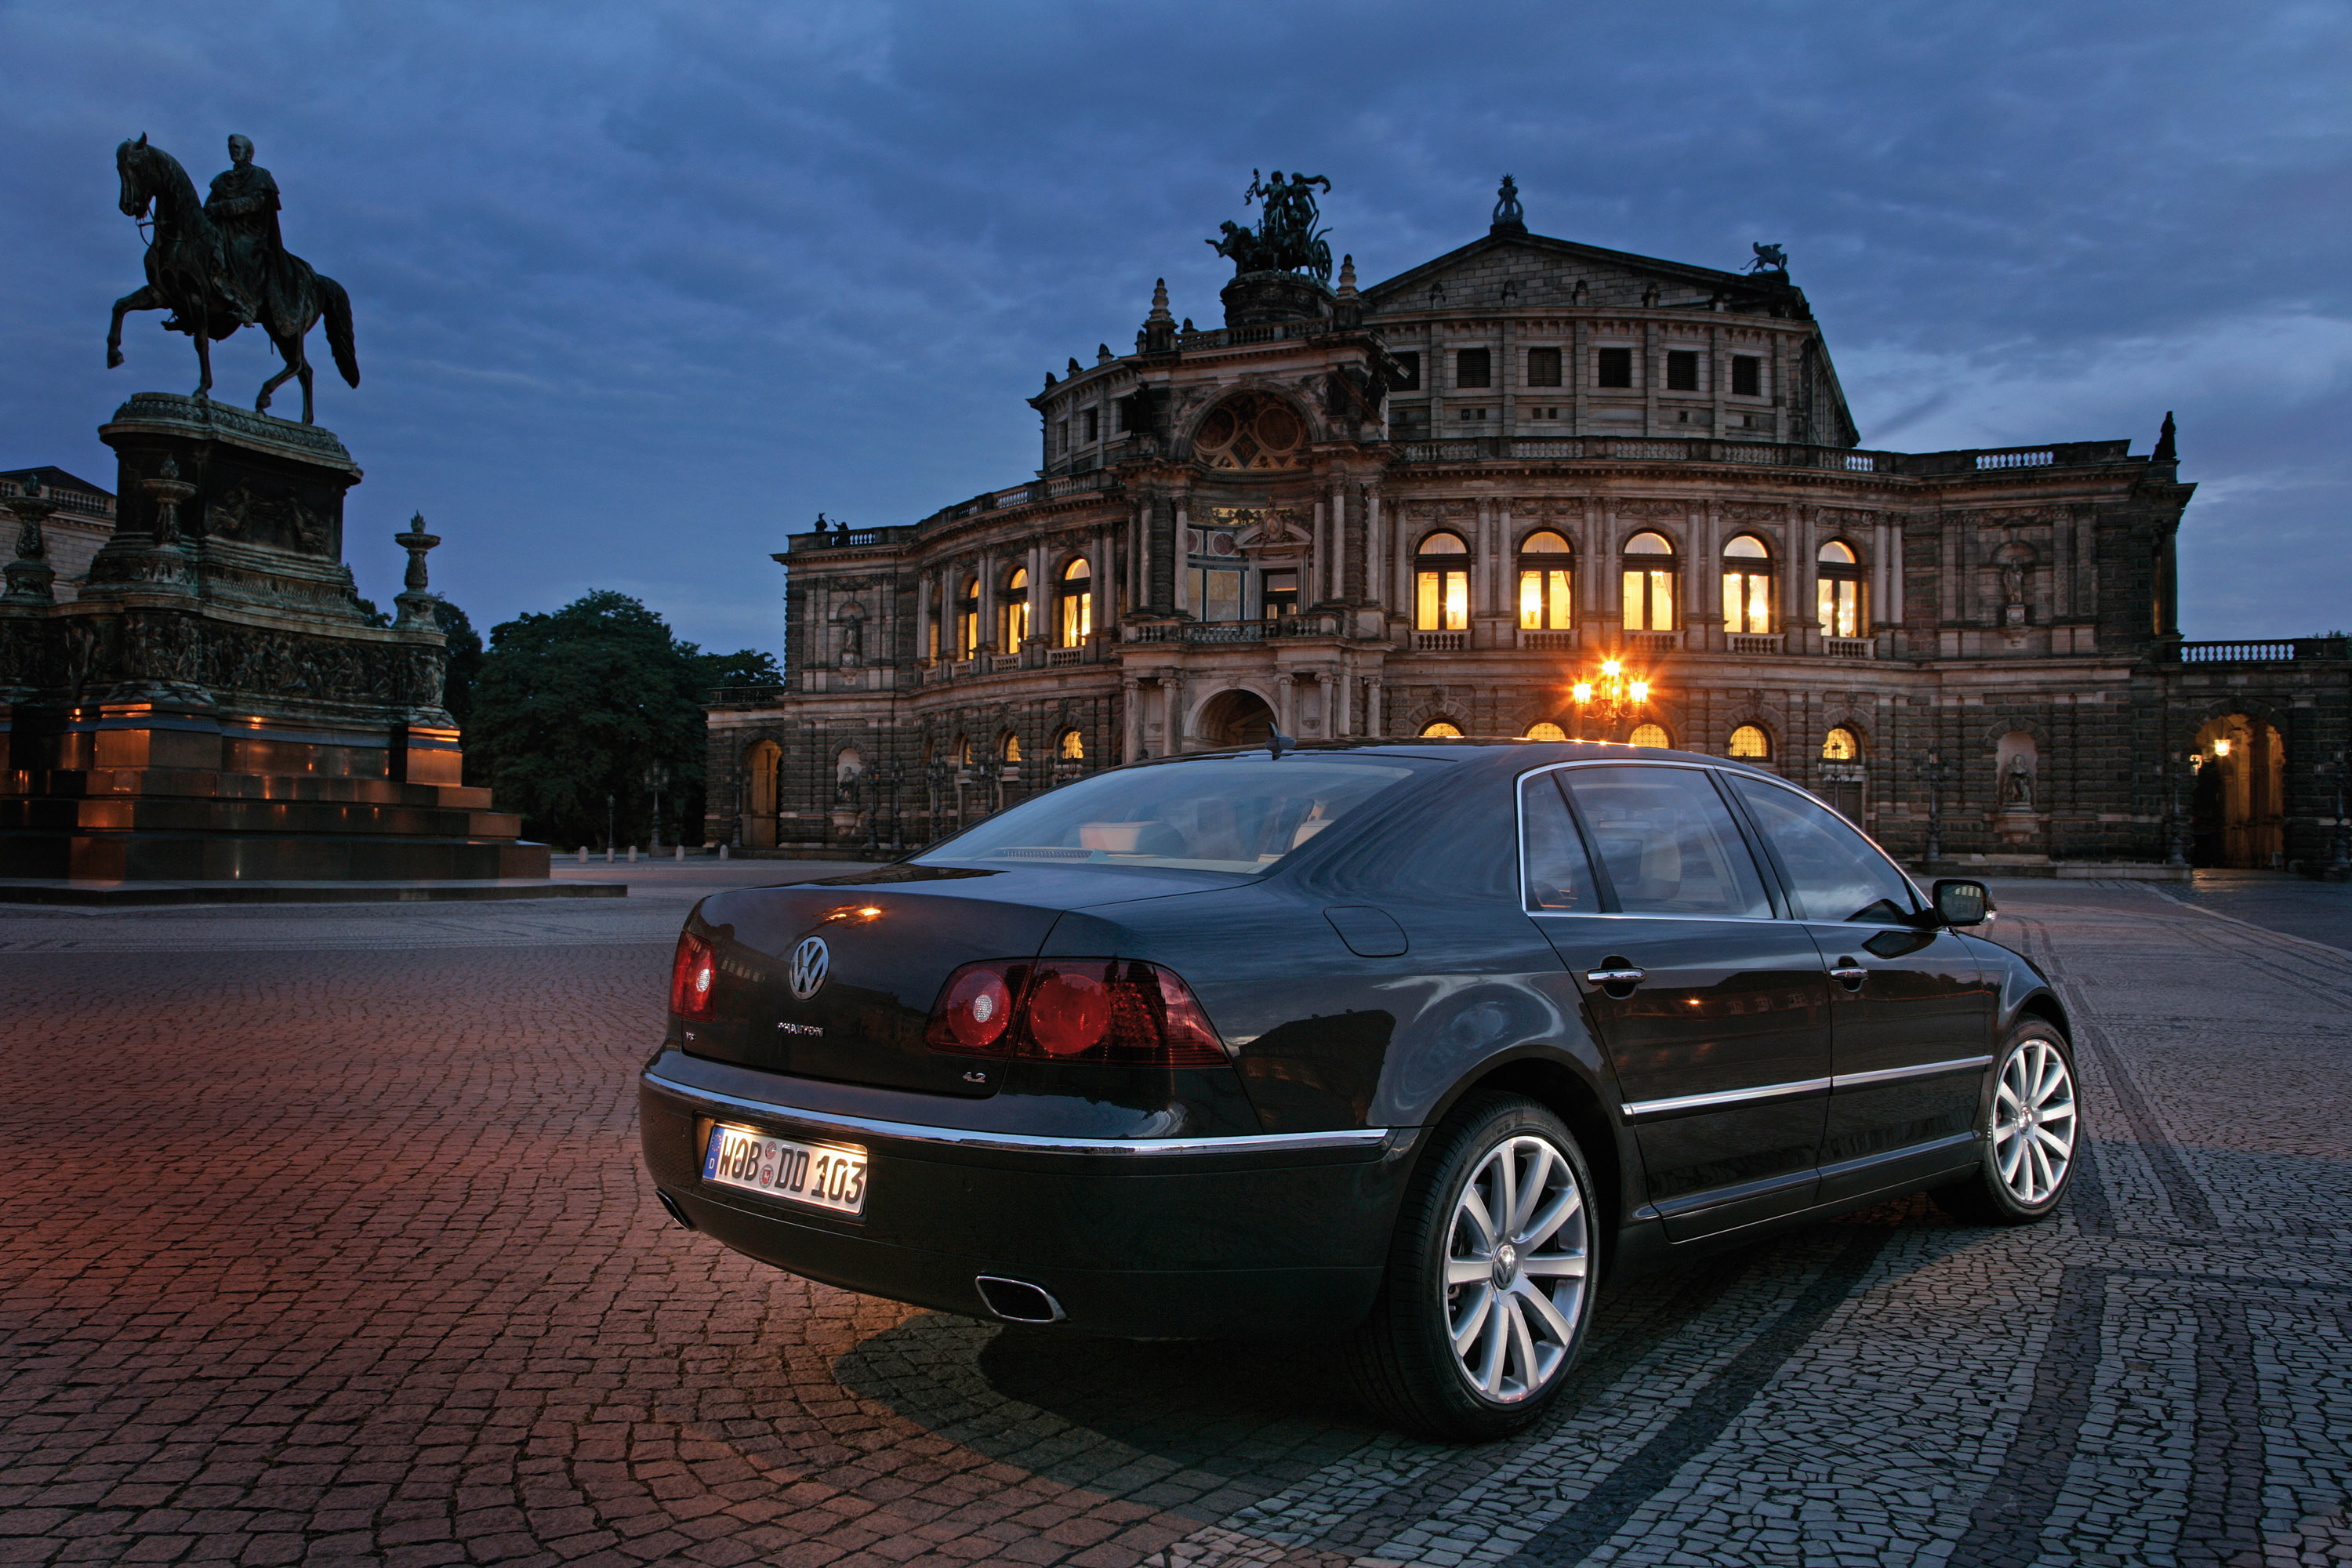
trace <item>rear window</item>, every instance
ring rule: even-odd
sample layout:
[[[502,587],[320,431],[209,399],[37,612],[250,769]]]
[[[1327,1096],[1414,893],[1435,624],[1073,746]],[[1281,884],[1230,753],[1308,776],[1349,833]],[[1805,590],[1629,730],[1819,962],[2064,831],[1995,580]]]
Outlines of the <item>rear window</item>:
[[[917,864],[1013,862],[1158,867],[1251,874],[1262,873],[1371,799],[1412,775],[1413,764],[1391,759],[1347,761],[1294,754],[1276,759],[1269,755],[1206,757],[1100,774],[1024,803],[914,858]]]

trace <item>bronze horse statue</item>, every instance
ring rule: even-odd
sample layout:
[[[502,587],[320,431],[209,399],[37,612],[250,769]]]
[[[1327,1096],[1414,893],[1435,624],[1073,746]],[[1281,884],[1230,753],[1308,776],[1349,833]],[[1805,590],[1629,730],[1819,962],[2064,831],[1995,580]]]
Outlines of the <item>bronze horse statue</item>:
[[[303,401],[302,424],[313,424],[312,370],[302,346],[308,331],[322,321],[337,368],[351,387],[359,385],[349,297],[341,286],[288,252],[275,258],[271,286],[260,291],[257,321],[250,322],[244,308],[220,287],[227,265],[223,239],[185,171],[170,154],[150,145],[144,134],[119,144],[116,158],[121,182],[121,211],[143,222],[153,207],[153,234],[145,254],[146,286],[115,301],[107,344],[109,368],[124,363],[121,344],[123,318],[128,311],[167,309],[166,329],[187,332],[194,341],[202,373],[194,398],[206,400],[213,383],[209,350],[213,340],[225,340],[245,324],[260,324],[285,362],[283,368],[264,384],[254,407],[266,411],[273,392],[290,377],[299,377]]]

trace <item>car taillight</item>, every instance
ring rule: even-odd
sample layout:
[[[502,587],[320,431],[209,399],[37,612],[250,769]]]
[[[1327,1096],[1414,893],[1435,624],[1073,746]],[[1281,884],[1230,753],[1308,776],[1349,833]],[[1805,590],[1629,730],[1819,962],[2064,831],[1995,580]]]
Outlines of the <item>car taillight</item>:
[[[973,963],[957,970],[943,986],[926,1027],[926,1042],[933,1049],[950,1053],[1140,1066],[1207,1067],[1225,1065],[1228,1055],[1196,1000],[1179,976],[1152,963],[1104,958]]]
[[[675,955],[670,999],[670,1011],[689,1021],[709,1021],[714,1016],[717,973],[715,947],[708,942],[689,932],[681,934]]]

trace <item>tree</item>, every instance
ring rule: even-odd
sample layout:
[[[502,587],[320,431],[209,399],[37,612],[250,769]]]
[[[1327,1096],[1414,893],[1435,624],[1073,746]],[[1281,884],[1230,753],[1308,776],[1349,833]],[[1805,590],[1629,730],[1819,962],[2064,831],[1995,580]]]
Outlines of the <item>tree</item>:
[[[651,769],[664,770],[663,816],[674,819],[688,793],[698,794],[703,781],[705,655],[675,638],[662,618],[632,597],[598,590],[550,615],[527,614],[494,627],[472,696],[469,743],[503,809],[520,812],[527,834],[560,846],[606,842],[608,814],[622,842],[650,842]]]
[[[473,707],[473,696],[486,658],[482,640],[463,609],[446,599],[437,599],[435,608],[438,626],[445,637],[446,667],[443,704],[463,731],[468,725]]]

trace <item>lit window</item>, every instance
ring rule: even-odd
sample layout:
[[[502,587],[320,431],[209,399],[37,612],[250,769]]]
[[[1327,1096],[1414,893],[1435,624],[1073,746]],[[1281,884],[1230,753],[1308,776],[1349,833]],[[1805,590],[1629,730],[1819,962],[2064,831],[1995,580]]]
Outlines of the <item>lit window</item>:
[[[1672,740],[1664,727],[1653,722],[1646,722],[1635,727],[1629,737],[1630,743],[1635,746],[1655,749],[1671,749]]]
[[[1672,544],[1659,533],[1643,531],[1628,540],[1623,549],[1622,584],[1623,625],[1626,631],[1673,631],[1676,626],[1675,595],[1676,573]]]
[[[969,737],[959,741],[958,752],[959,765],[968,769],[973,763],[973,746]]]
[[[1822,751],[1822,758],[1826,761],[1845,762],[1854,760],[1858,755],[1858,742],[1853,732],[1844,727],[1836,727],[1830,730],[1825,736]]]
[[[1604,388],[1630,388],[1633,384],[1633,355],[1631,348],[1602,348],[1596,351],[1596,385]]]
[[[967,577],[963,581],[956,601],[954,642],[956,658],[968,661],[976,656],[979,640],[979,596],[977,577]]]
[[[1065,568],[1058,584],[1057,645],[1064,647],[1076,647],[1083,645],[1091,634],[1091,601],[1090,563],[1082,557],[1069,563]]]
[[[1467,629],[1468,548],[1456,534],[1437,531],[1423,541],[1416,554],[1416,628],[1427,631],[1456,631]]]
[[[1572,626],[1572,549],[1564,535],[1546,530],[1529,536],[1519,548],[1518,624],[1522,629],[1567,629]]]
[[[1423,737],[1461,738],[1464,732],[1449,721],[1438,720],[1428,723],[1421,732]]]
[[[1723,580],[1725,625],[1727,633],[1760,635],[1773,631],[1771,610],[1773,580],[1767,546],[1754,536],[1742,534],[1729,541],[1724,548],[1725,566]]]
[[[1753,725],[1741,725],[1732,731],[1727,754],[1735,759],[1767,760],[1770,754],[1769,740],[1764,730]]]
[[[1083,760],[1084,754],[1082,734],[1078,729],[1071,728],[1064,731],[1059,737],[1057,747],[1059,756],[1065,760]]]
[[[1263,616],[1270,620],[1295,615],[1298,607],[1298,574],[1296,569],[1265,570],[1262,580]]]
[[[1832,541],[1822,545],[1818,552],[1817,610],[1820,627],[1824,636],[1853,638],[1868,636],[1866,592],[1863,568],[1854,551],[1843,542]]]
[[[1001,749],[1003,761],[1013,763],[1022,762],[1022,748],[1017,735],[1008,733],[1003,739]]]
[[[1003,590],[1004,597],[999,612],[1000,620],[998,647],[1003,652],[1015,652],[1030,633],[1030,607],[1027,597],[1028,577],[1025,568],[1016,568],[1006,580]]]
[[[1537,723],[1529,727],[1525,738],[1532,741],[1546,742],[1565,742],[1568,738],[1565,731],[1556,723],[1546,721]]]
[[[1698,391],[1698,353],[1694,351],[1669,351],[1666,356],[1667,391]]]
[[[1488,349],[1480,348],[1461,350],[1456,356],[1456,385],[1462,388],[1486,388],[1491,382],[1490,355]]]
[[[1556,347],[1538,347],[1528,350],[1527,385],[1540,387],[1556,387],[1561,384],[1561,351]]]

